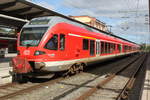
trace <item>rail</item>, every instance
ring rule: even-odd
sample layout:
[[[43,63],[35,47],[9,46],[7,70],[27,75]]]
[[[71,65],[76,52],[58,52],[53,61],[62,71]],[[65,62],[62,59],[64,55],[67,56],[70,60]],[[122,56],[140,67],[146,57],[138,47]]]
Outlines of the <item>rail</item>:
[[[122,69],[120,69],[114,73],[109,75],[107,78],[100,83],[98,84],[94,87],[90,89],[84,93],[76,99],[74,100],[85,100],[86,99],[97,91],[97,90],[102,89],[103,86],[109,82],[117,75],[122,72],[129,67],[131,67],[129,66],[139,60],[141,60],[142,57],[142,59],[146,56],[144,55],[141,57],[142,56],[138,57],[132,61],[131,61],[125,65],[124,66]]]
[[[59,77],[61,78],[57,78],[53,80],[43,83],[38,84],[31,86],[29,85],[27,88],[19,90],[17,88],[16,90],[17,86],[15,86],[19,84],[11,83],[7,84],[3,86],[0,86],[0,89],[5,89],[8,90],[6,89],[10,87],[13,88],[14,86],[15,89],[14,92],[10,93],[9,92],[6,94],[2,96],[0,96],[0,100],[4,100],[18,95],[21,94],[31,91],[34,89],[39,88],[43,86],[50,85],[51,83],[51,85],[64,79],[63,77]],[[23,85],[19,85],[22,87],[24,86],[27,87],[25,86],[29,84],[25,84]]]

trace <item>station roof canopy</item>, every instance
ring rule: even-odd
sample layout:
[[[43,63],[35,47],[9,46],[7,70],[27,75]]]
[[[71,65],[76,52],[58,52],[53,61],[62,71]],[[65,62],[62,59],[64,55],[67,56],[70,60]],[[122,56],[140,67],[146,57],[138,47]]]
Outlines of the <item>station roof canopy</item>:
[[[7,25],[7,26],[22,27],[22,25],[23,25],[28,21],[26,20],[31,20],[32,18],[44,16],[52,16],[56,15],[65,17],[67,17],[63,15],[48,9],[35,4],[25,0],[0,0],[0,24]]]

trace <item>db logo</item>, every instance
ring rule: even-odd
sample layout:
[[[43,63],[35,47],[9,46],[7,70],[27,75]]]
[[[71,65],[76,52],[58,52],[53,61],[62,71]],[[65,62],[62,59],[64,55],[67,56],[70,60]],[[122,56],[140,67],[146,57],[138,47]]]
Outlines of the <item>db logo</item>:
[[[22,53],[25,55],[30,55],[30,51],[28,50],[26,50]]]

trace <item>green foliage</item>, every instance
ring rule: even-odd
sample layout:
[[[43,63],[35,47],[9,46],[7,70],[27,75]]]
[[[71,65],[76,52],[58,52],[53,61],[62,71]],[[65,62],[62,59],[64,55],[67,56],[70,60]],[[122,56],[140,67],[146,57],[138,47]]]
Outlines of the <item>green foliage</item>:
[[[149,50],[150,52],[150,45],[142,44],[141,45],[140,50],[148,52]]]

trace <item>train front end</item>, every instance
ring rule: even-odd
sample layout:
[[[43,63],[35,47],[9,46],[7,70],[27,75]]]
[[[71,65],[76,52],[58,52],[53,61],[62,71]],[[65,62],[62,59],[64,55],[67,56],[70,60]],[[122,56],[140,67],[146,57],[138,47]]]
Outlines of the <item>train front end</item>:
[[[49,74],[51,73],[40,69],[46,65],[43,63],[41,63],[48,60],[47,54],[46,56],[47,51],[44,47],[45,44],[44,44],[46,40],[51,34],[49,34],[50,30],[49,31],[50,25],[50,23],[51,19],[47,17],[45,18],[37,18],[32,20],[23,27],[18,37],[17,47],[18,53],[17,57],[14,57],[11,62],[10,64],[13,68],[13,70],[11,73],[13,77],[13,81],[25,81],[25,78],[30,77],[35,77],[39,75],[44,76],[44,74]]]

